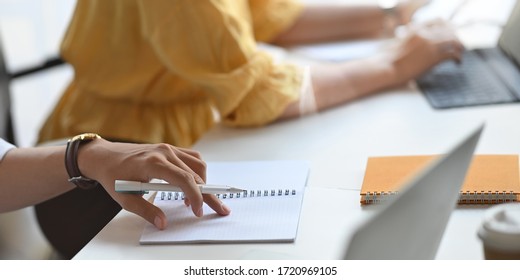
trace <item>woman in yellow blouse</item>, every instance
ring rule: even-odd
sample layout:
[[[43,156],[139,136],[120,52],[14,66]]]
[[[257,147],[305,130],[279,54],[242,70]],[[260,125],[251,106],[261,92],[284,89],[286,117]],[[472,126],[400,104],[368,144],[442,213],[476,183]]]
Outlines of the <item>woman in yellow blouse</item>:
[[[111,1],[79,0],[71,23],[61,46],[62,57],[74,67],[74,79],[41,130],[40,141],[68,137],[87,131],[93,131],[108,139],[150,143],[164,142],[183,147],[191,146],[220,119],[225,124],[235,126],[260,126],[281,118],[291,117],[337,105],[379,90],[404,83],[443,59],[458,57],[461,45],[442,23],[421,27],[419,32],[413,32],[396,48],[369,59],[343,63],[322,69],[311,68],[311,88],[316,96],[302,103],[302,86],[304,79],[302,68],[291,64],[275,64],[270,56],[257,48],[257,41],[285,45],[379,35],[385,31],[386,20],[393,15],[398,24],[406,23],[414,12],[425,1],[405,1],[386,14],[379,6],[304,6],[296,1],[280,0],[177,1],[165,0],[144,1],[134,0]],[[439,47],[450,43],[454,48]]]
[[[306,6],[291,0],[78,0],[75,12],[61,47],[62,57],[74,67],[74,78],[40,132],[40,141],[68,137],[88,131],[97,133],[108,139],[130,142],[156,143],[163,142],[182,147],[191,146],[218,121],[234,126],[260,126],[279,119],[295,117],[340,104],[386,88],[404,84],[443,59],[459,59],[462,47],[448,27],[439,22],[411,28],[409,33],[396,47],[368,59],[306,69],[292,64],[278,64],[266,53],[258,49],[256,43],[261,41],[284,46],[295,44],[381,35],[387,33],[398,24],[406,24],[424,0],[401,1],[397,6],[383,9],[376,5],[354,6]],[[102,188],[86,191],[75,189],[35,207],[43,231],[58,250],[71,257],[122,209]]]

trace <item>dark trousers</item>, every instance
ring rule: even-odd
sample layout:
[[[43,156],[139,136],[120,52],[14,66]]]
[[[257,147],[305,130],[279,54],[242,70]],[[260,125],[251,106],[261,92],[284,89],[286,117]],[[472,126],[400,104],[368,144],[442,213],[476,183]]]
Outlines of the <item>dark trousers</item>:
[[[88,190],[76,188],[68,192],[39,204],[35,206],[35,210],[38,222],[42,231],[48,240],[60,256],[59,257],[65,259],[71,259],[94,237],[122,210],[121,206],[115,201],[110,196],[102,186]],[[120,139],[108,139],[109,141],[117,142],[136,143],[133,141],[128,141]]]
[[[60,254],[60,258],[71,259],[121,210],[121,206],[110,197],[103,187],[86,190],[76,188],[59,196],[35,206],[36,215],[41,229],[48,240]]]

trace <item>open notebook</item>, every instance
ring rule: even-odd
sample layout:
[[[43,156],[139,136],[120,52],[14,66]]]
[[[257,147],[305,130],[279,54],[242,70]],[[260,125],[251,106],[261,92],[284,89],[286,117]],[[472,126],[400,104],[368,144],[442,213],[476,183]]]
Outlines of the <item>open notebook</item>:
[[[154,204],[161,208],[165,213],[168,219],[168,225],[167,229],[160,231],[150,224],[146,224],[140,239],[141,244],[225,243],[266,242],[293,242],[296,237],[304,191],[309,171],[309,162],[295,161],[241,161],[237,162],[208,162],[207,179],[207,184],[223,184],[235,186],[247,190],[247,193],[220,195],[220,199],[232,210],[230,216],[219,216],[208,206],[204,205],[204,216],[200,218],[195,217],[190,208],[184,205],[182,193],[158,192],[154,200]]]
[[[470,167],[459,195],[458,204],[491,204],[517,201],[520,194],[519,155],[475,155],[472,160]],[[385,200],[398,191],[401,183],[432,161],[436,157],[431,155],[425,155],[421,156],[402,156],[370,157],[367,162],[364,180],[362,185],[360,202],[363,204],[369,204],[378,203]]]

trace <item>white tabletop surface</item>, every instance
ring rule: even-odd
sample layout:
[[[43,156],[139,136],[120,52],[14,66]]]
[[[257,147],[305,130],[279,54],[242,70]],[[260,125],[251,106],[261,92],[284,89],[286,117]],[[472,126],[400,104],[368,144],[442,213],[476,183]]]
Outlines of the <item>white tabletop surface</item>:
[[[514,104],[443,110],[433,110],[420,93],[412,89],[403,89],[371,97],[305,118],[273,124],[264,128],[239,129],[216,127],[194,146],[207,161],[264,160],[308,160],[311,164],[307,190],[297,239],[294,244],[180,245],[142,246],[138,241],[145,222],[138,217],[123,210],[82,250],[76,255],[75,259],[234,259],[269,257],[274,252],[278,252],[272,257],[279,258],[285,254],[290,258],[321,259],[334,259],[339,257],[347,235],[355,226],[355,221],[363,217],[364,210],[359,203],[359,190],[362,183],[367,158],[371,156],[392,155],[434,154],[445,152],[479,122],[484,121],[486,126],[477,148],[477,153],[520,154],[520,132],[514,119],[520,119],[520,105]],[[453,214],[438,252],[437,259],[483,259],[481,245],[476,234],[485,206],[464,206],[457,209]]]
[[[339,259],[344,248],[347,236],[370,209],[359,205],[359,191],[363,179],[367,157],[372,156],[398,155],[437,154],[445,152],[480,122],[485,122],[486,126],[476,150],[476,154],[520,154],[520,129],[516,121],[520,119],[520,104],[510,104],[440,110],[432,109],[425,98],[414,86],[393,90],[366,98],[304,118],[271,124],[267,127],[240,129],[217,126],[201,139],[194,147],[208,161],[267,160],[305,160],[310,162],[311,167],[297,239],[292,244],[179,245],[139,245],[138,241],[145,222],[139,217],[123,210],[84,248],[73,259],[282,259]],[[483,259],[482,246],[476,234],[486,206],[461,206],[456,209],[451,218],[437,254],[437,259]]]

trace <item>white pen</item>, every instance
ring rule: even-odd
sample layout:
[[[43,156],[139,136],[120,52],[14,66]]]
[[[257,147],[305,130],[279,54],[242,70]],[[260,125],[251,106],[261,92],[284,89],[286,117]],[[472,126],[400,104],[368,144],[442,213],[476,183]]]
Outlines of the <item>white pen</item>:
[[[137,181],[115,180],[115,190],[118,192],[130,193],[143,194],[149,191],[165,191],[180,192],[184,191],[180,187],[172,185],[165,183],[145,183]],[[216,194],[235,193],[239,193],[245,191],[242,189],[224,185],[198,184],[198,185],[202,194]]]

